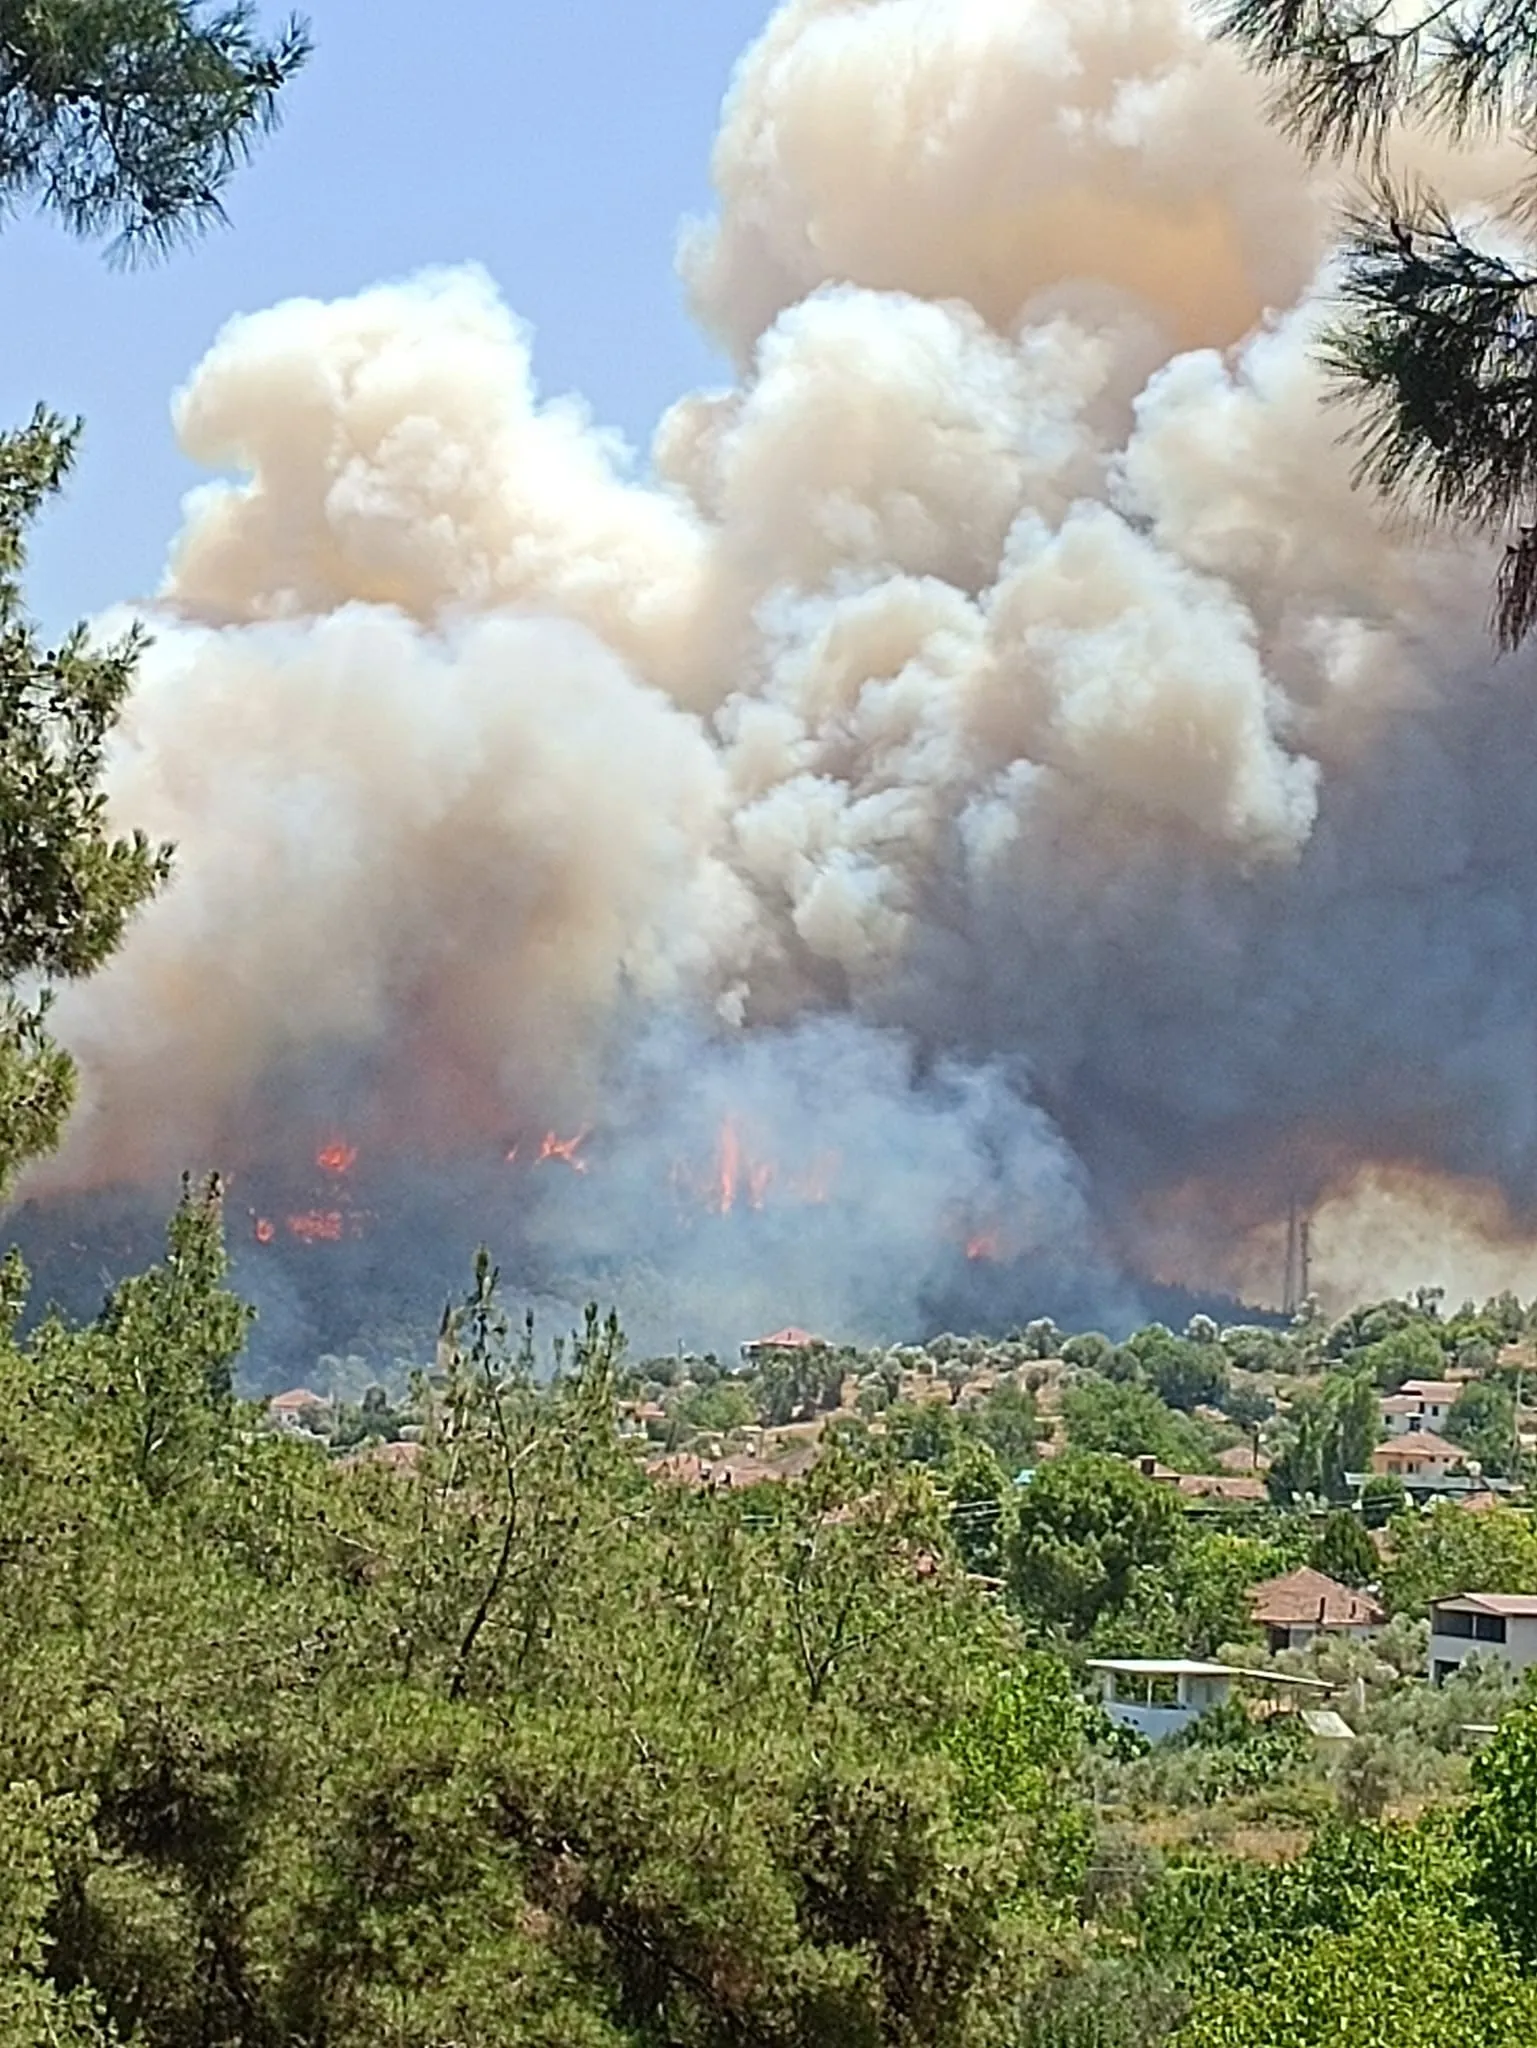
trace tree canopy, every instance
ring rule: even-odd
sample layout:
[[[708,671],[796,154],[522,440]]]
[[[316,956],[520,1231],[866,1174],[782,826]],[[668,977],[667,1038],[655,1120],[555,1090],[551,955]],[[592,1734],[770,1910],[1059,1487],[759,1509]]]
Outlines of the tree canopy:
[[[29,528],[70,471],[80,429],[39,408],[28,426],[0,435],[0,1199],[22,1167],[57,1144],[72,1098],[72,1064],[45,1030],[48,985],[93,972],[113,953],[132,914],[152,896],[169,872],[169,849],[112,831],[100,787],[105,749],[128,692],[142,640],[135,632],[104,648],[79,629],[55,649],[43,645],[25,611],[21,582]],[[307,54],[307,33],[297,21],[264,42],[244,4],[211,8],[194,0],[5,0],[0,6],[0,212],[32,201],[79,235],[117,234],[120,250],[160,249],[219,218],[221,190],[258,135],[273,126],[281,92]]]
[[[1420,0],[1414,5],[1362,4],[1362,0],[1215,0],[1219,25],[1274,82],[1276,115],[1312,155],[1354,159],[1365,172],[1366,196],[1345,219],[1341,288],[1345,311],[1328,332],[1324,355],[1345,393],[1358,403],[1361,475],[1390,497],[1506,535],[1495,606],[1496,636],[1507,650],[1526,640],[1537,619],[1537,268],[1519,255],[1534,186],[1490,198],[1503,205],[1505,230],[1498,248],[1476,242],[1435,192],[1392,173],[1388,149],[1395,127],[1427,128],[1458,144],[1505,130],[1529,147],[1537,132],[1537,20],[1520,0]]]

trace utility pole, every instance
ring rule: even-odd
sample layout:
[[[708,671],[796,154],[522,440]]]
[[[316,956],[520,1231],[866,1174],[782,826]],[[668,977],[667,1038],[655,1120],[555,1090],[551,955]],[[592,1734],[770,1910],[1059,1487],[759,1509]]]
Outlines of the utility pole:
[[[1297,1308],[1307,1301],[1311,1293],[1311,1216],[1303,1215],[1300,1221],[1299,1234],[1299,1282]]]
[[[1282,1313],[1289,1317],[1295,1314],[1299,1304],[1297,1285],[1300,1247],[1298,1207],[1294,1198],[1289,1205],[1282,1304]]]

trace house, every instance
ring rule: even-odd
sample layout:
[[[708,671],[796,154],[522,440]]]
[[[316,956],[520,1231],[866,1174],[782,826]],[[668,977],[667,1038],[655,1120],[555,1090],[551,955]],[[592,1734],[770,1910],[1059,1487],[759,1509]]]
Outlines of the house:
[[[332,1405],[328,1399],[306,1388],[299,1387],[271,1397],[266,1406],[267,1419],[273,1427],[298,1432],[311,1432],[329,1416]]]
[[[740,1348],[743,1361],[749,1365],[756,1365],[764,1355],[774,1351],[828,1349],[826,1341],[792,1325],[770,1335],[743,1343]]]
[[[1386,1613],[1374,1599],[1308,1567],[1258,1584],[1249,1589],[1250,1621],[1266,1630],[1271,1651],[1304,1647],[1320,1634],[1339,1634],[1363,1641],[1385,1624]]]
[[[1537,1665],[1537,1596],[1487,1593],[1472,1593],[1446,1597],[1431,1603],[1430,1676],[1439,1685],[1470,1658],[1501,1658],[1520,1674]]]
[[[1370,1467],[1373,1474],[1399,1477],[1407,1483],[1436,1481],[1447,1477],[1453,1467],[1463,1464],[1466,1454],[1463,1448],[1426,1429],[1393,1436],[1378,1444],[1371,1454]]]
[[[1382,1420],[1389,1435],[1396,1435],[1439,1429],[1449,1417],[1453,1407],[1465,1388],[1466,1382],[1461,1380],[1433,1380],[1411,1379],[1404,1382],[1397,1394],[1385,1398],[1381,1404]]]
[[[1276,1704],[1290,1704],[1291,1694],[1325,1695],[1332,1689],[1327,1682],[1192,1659],[1091,1659],[1087,1668],[1099,1674],[1102,1704],[1109,1719],[1157,1744],[1180,1733],[1202,1715],[1231,1698],[1236,1686],[1255,1685]]]
[[[1220,1474],[1182,1474],[1177,1477],[1177,1489],[1183,1498],[1219,1503],[1261,1504],[1268,1500],[1268,1490],[1262,1480],[1249,1476],[1224,1473]]]

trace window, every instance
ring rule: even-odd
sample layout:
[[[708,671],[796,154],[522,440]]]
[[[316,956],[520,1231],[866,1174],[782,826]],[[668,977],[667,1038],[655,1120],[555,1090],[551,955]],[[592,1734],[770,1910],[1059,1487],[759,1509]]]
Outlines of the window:
[[[1444,1637],[1473,1638],[1475,1634],[1475,1616],[1460,1611],[1433,1608],[1432,1633]]]
[[[1507,1636],[1505,1617],[1480,1614],[1473,1617],[1475,1638],[1480,1641],[1505,1644]]]

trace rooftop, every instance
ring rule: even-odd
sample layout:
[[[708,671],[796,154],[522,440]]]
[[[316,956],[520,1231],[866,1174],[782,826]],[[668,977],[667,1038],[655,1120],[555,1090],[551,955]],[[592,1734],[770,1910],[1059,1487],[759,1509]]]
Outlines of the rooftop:
[[[1306,1567],[1249,1588],[1251,1620],[1264,1626],[1375,1627],[1385,1621],[1385,1612],[1375,1600],[1314,1569]]]
[[[1302,1677],[1293,1673],[1227,1665],[1203,1660],[1170,1658],[1089,1659],[1087,1668],[1129,1675],[1152,1677],[1228,1677],[1259,1681],[1267,1685],[1327,1692],[1334,1689],[1329,1681]]]
[[[798,1349],[824,1346],[827,1341],[795,1326],[788,1326],[774,1334],[754,1339],[743,1345],[743,1350],[771,1349]]]
[[[1436,1608],[1460,1608],[1508,1618],[1537,1618],[1537,1595],[1464,1593],[1446,1597],[1433,1603]]]
[[[1428,1460],[1461,1460],[1466,1454],[1464,1448],[1430,1431],[1418,1431],[1391,1438],[1376,1446],[1373,1456],[1386,1453],[1394,1457],[1412,1457]]]

